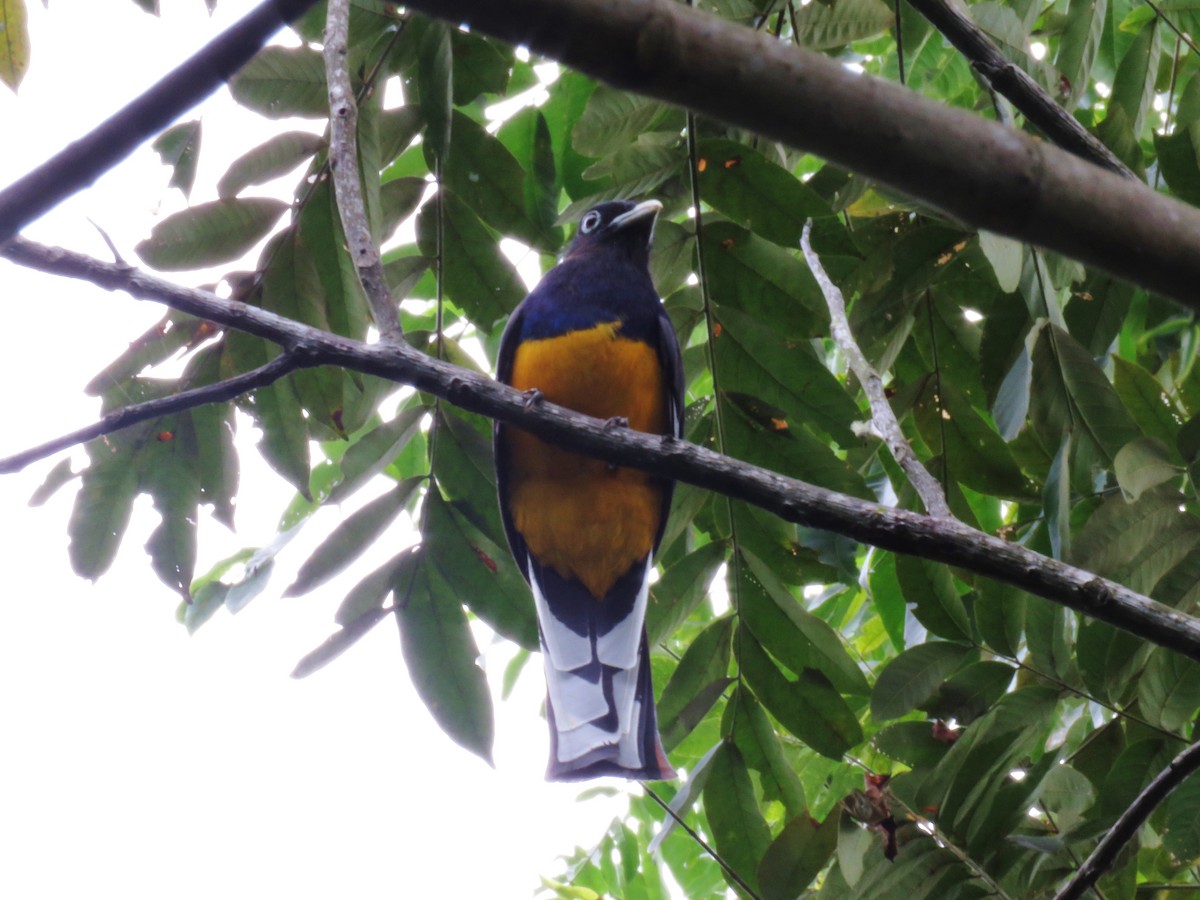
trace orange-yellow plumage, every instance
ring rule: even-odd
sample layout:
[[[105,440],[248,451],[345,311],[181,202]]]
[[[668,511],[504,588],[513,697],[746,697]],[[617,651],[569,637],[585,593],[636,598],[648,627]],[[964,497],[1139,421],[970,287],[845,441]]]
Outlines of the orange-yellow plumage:
[[[603,598],[616,580],[651,551],[662,519],[663,486],[642,472],[619,468],[557,448],[516,429],[511,434],[510,508],[513,520],[533,555],[565,578],[577,578],[596,598]],[[620,337],[620,323],[602,323],[596,327],[546,339],[523,342],[516,350],[510,382],[518,389],[537,388],[547,400],[601,419],[623,416],[634,430],[663,434],[669,429],[662,366],[655,350],[645,342]]]

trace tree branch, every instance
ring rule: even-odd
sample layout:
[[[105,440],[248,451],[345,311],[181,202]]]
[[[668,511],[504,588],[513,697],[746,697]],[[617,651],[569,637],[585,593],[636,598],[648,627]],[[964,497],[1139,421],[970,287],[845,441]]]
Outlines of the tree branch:
[[[278,28],[298,18],[316,0],[267,0],[103,123],[0,192],[0,246],[34,220],[86,186],[131,153],[137,146],[169,125],[178,116],[215,90],[256,54]]]
[[[526,47],[617,87],[673,103],[816,154],[938,208],[960,221],[1059,252],[1200,309],[1200,210],[1155,193],[1141,183],[1106,171],[1046,143],[873,77],[853,73],[836,61],[668,0],[413,0],[406,6]]]
[[[349,16],[349,0],[329,0],[327,13],[323,54],[330,102],[331,137],[329,155],[335,191],[336,203],[358,277],[371,308],[382,342],[398,344],[402,337],[402,329],[396,307],[384,274],[379,251],[372,237],[364,203],[357,145],[357,104],[347,68]]]
[[[964,14],[944,0],[909,0],[910,4],[935,26],[986,80],[1051,141],[1069,152],[1126,178],[1136,179],[1134,173],[1127,168],[1106,145],[1088,131],[1065,109],[1061,106],[1025,71],[1008,60],[982,30]]]
[[[1055,900],[1077,900],[1111,867],[1122,847],[1133,837],[1153,812],[1179,785],[1200,768],[1200,741],[1176,756],[1137,797],[1119,818],[1080,868],[1055,896]]]
[[[257,388],[269,385],[290,372],[316,364],[286,351],[267,364],[244,374],[212,384],[115,410],[105,415],[95,423],[6,458],[0,458],[0,474],[9,474],[21,471],[30,464],[60,451],[148,420],[194,408],[205,404],[228,401]]]
[[[831,318],[831,336],[847,359],[848,363],[867,395],[872,414],[872,422],[894,458],[906,474],[929,514],[937,518],[948,518],[952,516],[941,485],[929,472],[917,457],[906,439],[885,394],[881,377],[862,353],[851,332],[841,291],[829,278],[810,242],[812,219],[808,219],[802,232],[801,247],[807,262],[824,296]]]
[[[1121,585],[972,528],[954,519],[944,520],[851,497],[775,473],[673,438],[608,427],[601,421],[545,402],[528,407],[522,393],[481,375],[432,358],[403,343],[394,346],[365,343],[327,333],[246,304],[173,284],[135,269],[17,238],[0,250],[0,256],[47,273],[83,279],[106,290],[120,290],[273,341],[309,365],[328,364],[383,377],[432,394],[468,410],[523,429],[573,451],[722,493],[758,506],[790,522],[825,529],[886,550],[916,555],[1000,580],[1116,626],[1132,634],[1200,661],[1200,619],[1179,612]]]

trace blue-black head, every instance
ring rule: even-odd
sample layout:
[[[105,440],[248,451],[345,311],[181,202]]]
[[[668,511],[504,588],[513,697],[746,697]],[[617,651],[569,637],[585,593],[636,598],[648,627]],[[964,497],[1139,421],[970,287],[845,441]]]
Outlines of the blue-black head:
[[[647,200],[640,203],[628,201],[612,201],[601,203],[584,213],[575,236],[566,255],[568,259],[589,256],[599,253],[617,253],[640,267],[648,266],[650,245],[657,216],[663,207],[660,201]]]

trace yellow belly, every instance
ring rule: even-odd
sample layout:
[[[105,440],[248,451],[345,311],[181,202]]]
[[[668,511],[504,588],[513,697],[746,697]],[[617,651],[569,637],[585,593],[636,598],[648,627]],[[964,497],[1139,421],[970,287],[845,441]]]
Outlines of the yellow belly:
[[[611,467],[605,463],[559,449],[521,430],[506,430],[510,452],[509,505],[514,523],[534,556],[566,578],[576,577],[596,598],[603,598],[615,581],[651,551],[662,515],[662,487],[653,479],[638,471]],[[618,337],[619,322],[554,338],[527,342],[518,347],[513,364],[512,385],[520,390],[538,388],[547,400],[602,419],[623,415],[635,430],[664,434],[668,421],[663,372],[655,350],[643,342]]]

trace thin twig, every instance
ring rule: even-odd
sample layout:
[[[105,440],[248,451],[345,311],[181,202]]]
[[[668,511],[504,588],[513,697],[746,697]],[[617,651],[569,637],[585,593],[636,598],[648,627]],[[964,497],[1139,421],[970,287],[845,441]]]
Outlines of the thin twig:
[[[315,364],[304,359],[301,355],[286,352],[270,362],[249,372],[212,384],[114,410],[90,425],[6,458],[0,459],[0,474],[8,474],[20,471],[30,464],[60,451],[148,420],[188,410],[205,404],[228,401],[250,391],[270,384],[293,371]]]
[[[918,459],[905,438],[893,411],[886,397],[881,376],[868,361],[857,344],[851,332],[841,291],[828,277],[810,243],[811,219],[805,223],[801,238],[801,247],[810,268],[824,295],[831,317],[831,335],[841,351],[846,356],[849,366],[862,385],[871,407],[872,423],[883,439],[896,462],[902,467],[930,515],[939,518],[952,518],[942,487]]]
[[[1200,661],[1200,618],[1179,612],[1115,582],[970,527],[954,519],[940,519],[842,494],[736,460],[676,438],[604,427],[604,422],[547,402],[529,406],[521,393],[480,374],[430,357],[403,342],[395,346],[366,343],[316,329],[264,309],[181,286],[133,268],[111,264],[80,254],[18,238],[0,249],[0,256],[42,272],[84,279],[102,289],[123,291],[135,298],[164,303],[180,311],[272,341],[301,355],[308,365],[328,364],[385,378],[440,397],[460,407],[529,432],[573,452],[731,496],[761,508],[789,522],[831,531],[867,544],[956,566],[1012,585],[1115,626],[1144,639]]]
[[[178,116],[214,91],[248,61],[280,26],[298,18],[316,0],[266,0],[130,103],[88,133],[0,192],[0,246],[25,226],[79,190],[93,183],[99,176],[125,158],[146,139],[170,125]]]
[[[1056,895],[1054,900],[1076,900],[1110,868],[1122,848],[1137,832],[1153,812],[1179,785],[1200,768],[1200,741],[1176,756],[1166,768],[1155,777],[1118,819],[1081,867]]]
[[[966,15],[944,0],[909,0],[910,4],[919,12],[966,57],[976,71],[984,78],[1050,140],[1065,150],[1128,178],[1137,178],[1116,156],[1112,151],[1086,129],[1023,70],[1011,63],[980,28]]]
[[[329,156],[335,191],[336,203],[356,270],[371,309],[382,343],[395,344],[402,339],[402,330],[394,301],[383,271],[380,254],[371,233],[363,197],[357,145],[357,105],[347,66],[349,39],[349,0],[329,0],[328,4],[323,54],[330,102],[330,122],[331,134]]]
[[[645,792],[708,854],[737,885],[751,897],[757,900],[762,900],[761,896],[718,854],[714,848],[710,845],[692,828],[648,785],[643,785]]]

